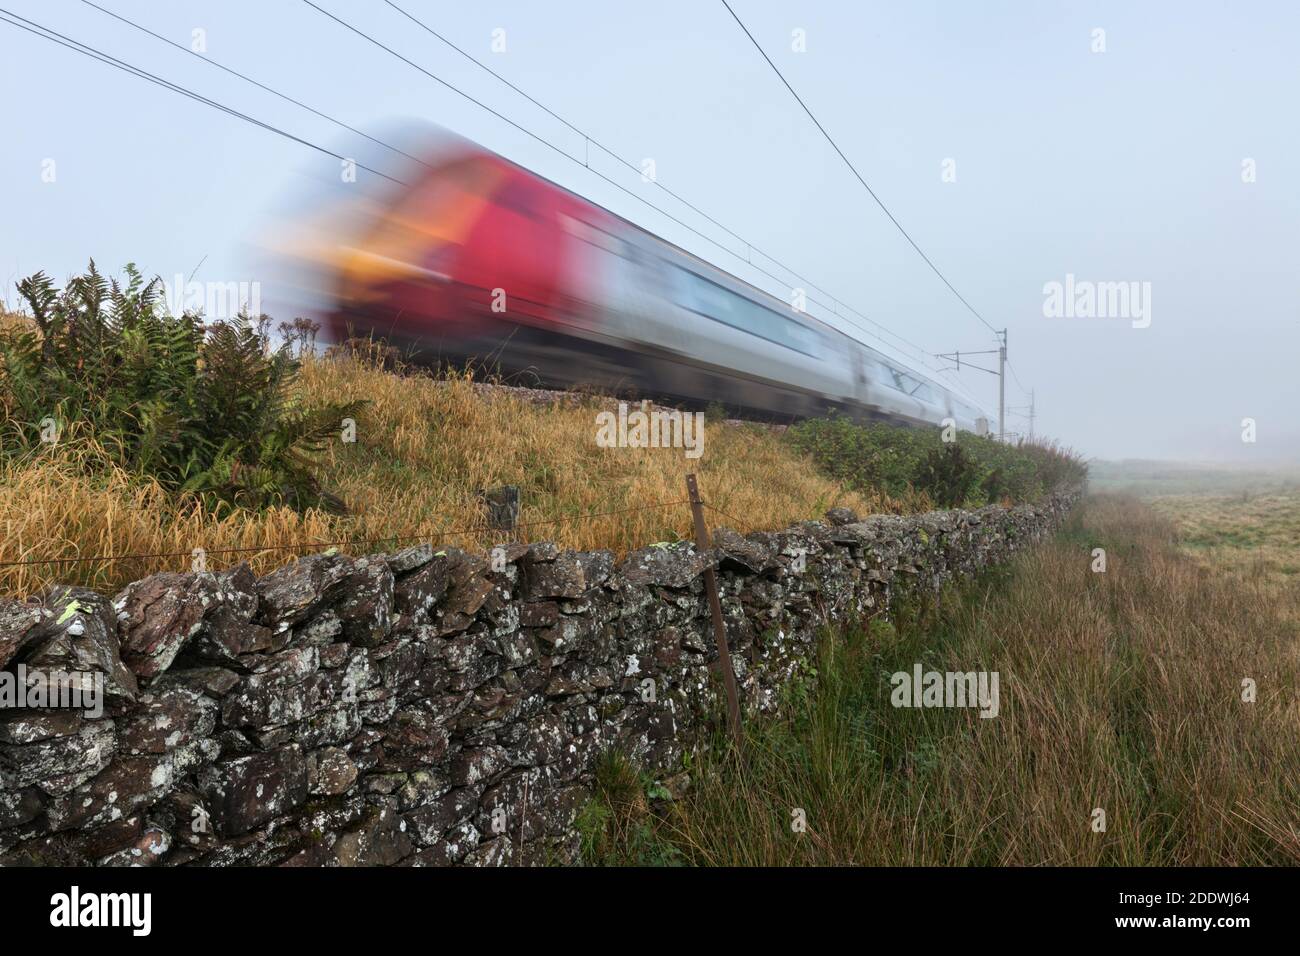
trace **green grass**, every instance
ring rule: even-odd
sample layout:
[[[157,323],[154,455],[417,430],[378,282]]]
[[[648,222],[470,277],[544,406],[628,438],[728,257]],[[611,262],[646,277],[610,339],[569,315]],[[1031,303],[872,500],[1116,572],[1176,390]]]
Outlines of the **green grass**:
[[[996,501],[1016,502],[1031,501],[1061,486],[1081,483],[1088,475],[1082,459],[1070,450],[1048,443],[1021,442],[1013,445],[968,433],[954,433],[952,442],[944,442],[940,428],[903,429],[879,423],[857,424],[844,417],[805,420],[789,428],[788,437],[800,451],[809,456],[826,476],[858,489],[879,489],[896,496],[920,492],[940,507],[977,506]]]
[[[911,608],[893,621],[824,635],[815,678],[790,687],[781,717],[749,722],[740,752],[720,736],[705,742],[692,768],[693,790],[678,802],[626,798],[606,801],[607,815],[589,817],[588,862],[654,862],[665,857],[696,865],[1256,865],[1300,862],[1300,709],[1295,704],[1300,668],[1295,625],[1300,589],[1238,579],[1202,565],[1179,550],[1173,528],[1132,498],[1093,497],[1057,539],[929,606]],[[917,663],[938,671],[998,670],[1001,713],[985,720],[972,709],[893,708],[888,675]],[[1106,573],[1090,571],[1092,547],[1108,549]],[[1257,700],[1242,701],[1241,679],[1256,681]],[[795,809],[807,816],[806,832],[790,829]],[[1104,833],[1090,826],[1097,807],[1107,813]]]
[[[1241,492],[1234,494],[1171,494],[1154,496],[1151,500],[1152,507],[1175,525],[1183,547],[1203,562],[1238,575],[1278,579],[1300,577],[1300,488],[1286,492],[1268,493]]]

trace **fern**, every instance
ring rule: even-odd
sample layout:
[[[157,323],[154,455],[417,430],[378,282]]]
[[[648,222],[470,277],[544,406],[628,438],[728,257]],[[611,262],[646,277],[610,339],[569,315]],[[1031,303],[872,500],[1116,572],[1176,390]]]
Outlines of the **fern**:
[[[31,453],[40,446],[40,421],[53,417],[62,433],[72,430],[92,436],[118,466],[153,478],[180,493],[194,494],[212,509],[262,508],[280,504],[341,510],[344,504],[324,489],[316,473],[320,455],[340,431],[343,418],[358,415],[362,402],[303,407],[295,396],[300,364],[293,354],[293,342],[305,349],[310,324],[299,320],[292,326],[300,332],[278,349],[269,348],[269,317],[240,314],[234,321],[213,323],[207,330],[196,314],[172,315],[165,311],[160,278],[146,282],[134,264],[126,265],[124,282],[102,276],[92,259],[85,274],[72,278],[61,290],[42,272],[21,281],[17,288],[30,309],[34,324],[0,330],[0,454],[14,456]]]

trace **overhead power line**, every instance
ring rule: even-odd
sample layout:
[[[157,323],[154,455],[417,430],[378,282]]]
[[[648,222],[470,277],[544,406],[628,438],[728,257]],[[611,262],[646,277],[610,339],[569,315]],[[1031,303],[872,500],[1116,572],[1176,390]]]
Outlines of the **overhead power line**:
[[[436,30],[398,5],[394,0],[383,0],[384,3],[472,63],[492,76],[608,156],[631,171],[640,174],[642,170],[635,163],[623,157],[535,98],[506,77],[499,73]],[[840,306],[882,330],[888,335],[921,353],[925,351],[922,347],[895,332],[889,328],[852,308],[745,238],[693,203],[655,179],[652,184],[741,243],[748,249],[777,264],[801,282],[827,295],[833,304]]]
[[[599,178],[725,252],[740,259],[741,254],[590,166],[588,162],[575,156],[536,133],[528,129],[339,16],[325,9],[312,0],[302,0],[305,4],[346,29],[501,120],[554,152],[587,169]],[[764,258],[774,263],[804,284],[825,294],[835,305],[828,305],[809,295],[809,301],[848,321],[862,332],[881,341],[880,336],[863,327],[854,317],[860,317],[917,352],[912,358],[934,373],[939,372],[925,360],[927,352],[919,346],[848,306],[730,229],[695,205],[655,180],[654,185]],[[386,4],[519,94],[622,165],[641,175],[641,168],[625,159],[541,102],[390,0],[383,0]],[[747,266],[784,286],[790,283],[746,258]],[[849,315],[839,312],[841,306]]]
[[[4,22],[54,43],[196,101],[341,161],[357,162],[334,151],[173,82],[1,7]],[[423,160],[249,76],[191,50],[130,19],[88,0],[81,2],[166,44],[194,55],[210,65],[382,147],[428,167]],[[519,93],[624,166],[639,172],[639,168],[591,137],[510,82],[389,0],[385,2]],[[573,156],[397,53],[308,0],[307,4],[445,86],[572,161],[579,162]],[[722,230],[811,287],[823,291],[778,260],[764,252],[684,198],[655,181],[659,188]],[[593,174],[730,254],[738,255],[735,251],[585,164]],[[859,313],[830,296],[831,308],[809,295],[808,300],[823,308],[829,308],[839,318],[848,319],[862,332],[874,338],[880,337],[852,319]],[[359,162],[357,167],[399,185],[409,185],[402,180]],[[917,351],[920,347],[866,316],[861,317]],[[746,259],[754,270],[783,285],[787,281]],[[936,369],[921,357],[920,363],[932,372],[950,378],[943,369]],[[840,313],[840,306],[852,315]]]
[[[752,43],[811,120],[872,198],[907,241],[964,306],[990,331],[997,334],[998,330],[989,322],[966,300],[915,241],[871,187],[794,89],[754,37],[726,0],[720,0]]]
[[[1019,378],[1014,367],[1008,359],[1008,366],[1012,373],[1013,378],[1017,386],[1027,397],[1029,394],[1029,390],[1024,387]]]
[[[394,146],[267,85],[241,72],[226,66],[215,60],[151,30],[141,24],[89,0],[80,0],[86,5],[133,28],[194,57],[206,64],[238,78],[258,88],[330,122],[339,127],[427,167],[428,163]]]
[[[0,7],[0,21],[20,29],[149,82],[187,97],[226,114],[257,126],[341,161],[348,161],[348,158],[278,127],[255,118],[105,53],[92,46],[80,42]],[[402,181],[358,162],[357,167],[400,185],[409,185]]]

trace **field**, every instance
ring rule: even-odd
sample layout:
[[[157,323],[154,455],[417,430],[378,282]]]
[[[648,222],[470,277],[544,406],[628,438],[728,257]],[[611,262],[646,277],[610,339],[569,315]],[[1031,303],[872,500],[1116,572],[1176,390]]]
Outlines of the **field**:
[[[1283,568],[1238,576],[1213,563],[1223,552],[1186,551],[1172,523],[1132,496],[1090,496],[1058,538],[933,607],[910,609],[893,621],[827,635],[815,678],[793,690],[782,718],[751,723],[740,753],[719,738],[686,768],[693,786],[679,801],[661,800],[662,788],[614,759],[603,770],[601,792],[584,817],[588,862],[723,865],[1253,865],[1300,863],[1300,727],[1299,581]],[[894,709],[888,675],[918,663],[938,671],[999,671],[1000,713],[986,720],[969,708]],[[1107,549],[1106,571],[1093,571],[1093,548]],[[1245,515],[1218,513],[1217,524],[1246,525]],[[791,829],[796,810],[808,821],[805,833]]]
[[[1221,495],[1158,495],[1151,499],[1152,508],[1173,522],[1178,530],[1181,545],[1190,553],[1203,559],[1208,566],[1224,570],[1239,576],[1277,580],[1283,579],[1300,580],[1300,489],[1289,493]]]
[[[1218,465],[1126,461],[1094,463],[1090,469],[1089,484],[1096,490],[1124,490],[1139,496],[1173,524],[1185,552],[1220,572],[1266,578],[1279,581],[1300,575],[1300,468],[1295,466],[1233,467]]]
[[[1272,493],[1286,494],[1300,490],[1300,465],[1277,464],[1252,466],[1188,462],[1124,460],[1120,461],[1092,461],[1089,465],[1089,482],[1093,491],[1114,491],[1130,493],[1145,499],[1156,495],[1254,495]]]

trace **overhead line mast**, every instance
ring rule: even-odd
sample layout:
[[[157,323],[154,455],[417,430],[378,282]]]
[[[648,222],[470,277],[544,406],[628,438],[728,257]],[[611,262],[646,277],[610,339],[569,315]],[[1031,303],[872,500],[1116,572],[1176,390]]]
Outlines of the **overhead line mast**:
[[[999,377],[999,439],[1005,438],[1005,368],[1007,360],[1007,329],[998,330],[976,310],[948,279],[912,237],[872,188],[769,56],[731,6],[728,0],[721,0],[723,5],[786,88],[865,190],[921,258],[953,294],[981,323],[998,337],[999,345]]]
[[[982,350],[962,352],[938,353],[935,357],[955,362],[956,369],[960,371],[962,367],[962,356],[998,354],[998,367],[996,371],[967,361],[966,366],[973,369],[997,376],[999,381],[999,410],[998,423],[999,441],[1005,440],[1005,417],[1006,413],[1005,398],[1005,390],[1007,365],[1007,329],[994,332],[999,337],[999,347],[995,350]]]

